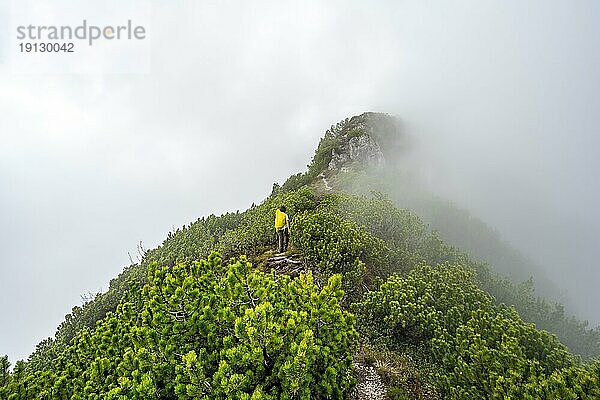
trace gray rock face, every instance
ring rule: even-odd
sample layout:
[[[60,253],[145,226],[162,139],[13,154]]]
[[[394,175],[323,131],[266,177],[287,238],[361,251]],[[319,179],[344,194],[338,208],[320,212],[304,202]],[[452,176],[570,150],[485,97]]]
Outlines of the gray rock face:
[[[345,170],[351,164],[359,163],[365,166],[373,167],[371,166],[379,167],[385,165],[385,159],[382,151],[378,143],[371,138],[367,133],[362,135],[353,137],[350,139],[337,150],[332,150],[332,158],[328,165],[328,170]]]

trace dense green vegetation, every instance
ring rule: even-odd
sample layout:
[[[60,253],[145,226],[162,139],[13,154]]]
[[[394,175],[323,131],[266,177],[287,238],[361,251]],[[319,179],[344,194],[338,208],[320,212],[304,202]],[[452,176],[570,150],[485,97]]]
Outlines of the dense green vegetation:
[[[331,129],[323,140],[307,173],[293,176],[261,203],[245,211],[202,218],[169,234],[160,247],[142,252],[142,259],[112,281],[108,290],[69,313],[53,338],[42,341],[27,362],[17,361],[11,373],[8,358],[0,358],[0,399],[167,399],[180,398],[241,399],[344,398],[353,387],[352,363],[355,356],[374,364],[386,378],[391,398],[516,398],[591,399],[600,397],[600,362],[583,364],[569,349],[589,360],[600,355],[600,332],[566,316],[562,308],[537,297],[530,280],[518,286],[497,274],[492,267],[446,242],[412,211],[398,208],[385,194],[353,195],[340,191],[324,192],[317,177],[327,165],[330,150],[353,135],[376,134],[370,121],[387,127],[377,140],[389,140],[390,127],[375,114],[343,121]],[[274,209],[285,203],[291,218],[292,252],[300,255],[306,271],[296,278],[265,270],[262,262],[272,254]]]
[[[569,315],[562,304],[542,298],[537,294],[532,276],[523,280],[519,278],[536,273],[536,269],[530,266],[524,258],[499,239],[498,234],[481,222],[471,217],[467,212],[457,209],[450,203],[423,192],[415,192],[413,185],[395,180],[387,173],[375,172],[367,177],[363,171],[346,173],[338,179],[338,185],[350,193],[365,192],[372,190],[383,190],[386,194],[391,193],[387,202],[382,203],[372,200],[370,205],[360,205],[364,195],[348,196],[355,199],[348,208],[350,217],[357,218],[356,214],[371,210],[370,214],[360,215],[360,222],[370,227],[377,236],[384,237],[395,234],[399,239],[408,238],[415,240],[429,236],[428,240],[441,243],[437,249],[434,245],[428,257],[416,244],[407,249],[406,255],[413,258],[411,265],[418,265],[422,261],[433,266],[446,259],[477,271],[481,287],[494,296],[498,304],[502,303],[514,306],[524,320],[535,323],[537,327],[555,333],[571,351],[587,360],[596,359],[600,354],[600,327],[590,328],[586,321],[581,321]],[[432,231],[414,212],[395,208],[398,203],[412,205],[411,210],[416,209],[440,230]],[[468,254],[454,246],[447,243],[461,243],[470,250]],[[390,237],[392,247],[402,246],[402,242]],[[415,231],[407,232],[408,227],[412,227]],[[383,232],[382,226],[390,227]],[[390,187],[397,183],[395,190]]]
[[[550,333],[537,330],[533,324],[525,323],[514,309],[495,305],[492,297],[478,287],[473,278],[473,273],[459,267],[441,265],[434,268],[426,266],[414,269],[406,277],[392,276],[378,290],[367,293],[362,301],[353,305],[358,318],[361,334],[372,342],[382,342],[400,353],[407,348],[424,346],[439,367],[432,379],[446,399],[520,398],[571,399],[595,399],[600,397],[600,363],[590,366],[579,366],[565,347]]]
[[[296,279],[259,272],[243,259],[226,264],[214,253],[205,261],[160,268],[152,264],[149,273],[149,283],[142,288],[131,288],[114,313],[110,312],[93,330],[84,329],[75,336],[71,345],[43,370],[28,374],[16,370],[10,378],[4,378],[0,394],[9,399],[55,398],[122,399],[197,398],[201,397],[246,399],[313,398],[341,398],[354,382],[349,370],[357,339],[354,318],[340,307],[339,301],[343,295],[340,275],[333,275],[322,289],[316,287],[310,272]]]
[[[390,248],[394,248],[399,255],[399,261],[392,272],[409,270],[420,265],[435,265],[446,262],[463,266],[475,272],[480,287],[493,296],[498,304],[505,304],[514,306],[525,321],[536,323],[537,327],[554,333],[576,354],[588,360],[596,358],[600,355],[600,328],[590,329],[587,323],[568,316],[562,305],[545,300],[536,295],[531,278],[518,285],[494,271],[492,266],[474,259],[469,255],[443,241],[437,232],[430,231],[418,216],[411,211],[396,208],[392,201],[380,195],[373,197],[338,195],[337,208],[342,215],[359,223],[376,236],[385,240]]]

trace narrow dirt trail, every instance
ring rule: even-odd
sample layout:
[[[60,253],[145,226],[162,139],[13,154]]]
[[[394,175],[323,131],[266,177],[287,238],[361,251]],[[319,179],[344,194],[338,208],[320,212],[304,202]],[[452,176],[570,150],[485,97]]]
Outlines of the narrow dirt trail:
[[[358,383],[352,394],[350,395],[350,399],[355,400],[388,400],[386,388],[381,378],[376,369],[372,366],[361,363],[354,363]]]

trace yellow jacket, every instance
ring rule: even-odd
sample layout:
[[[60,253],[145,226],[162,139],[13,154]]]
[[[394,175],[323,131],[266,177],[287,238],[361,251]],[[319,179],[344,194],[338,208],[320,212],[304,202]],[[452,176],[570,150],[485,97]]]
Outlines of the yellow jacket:
[[[278,209],[276,210],[275,221],[275,227],[276,229],[280,229],[286,226],[288,218],[287,214]]]

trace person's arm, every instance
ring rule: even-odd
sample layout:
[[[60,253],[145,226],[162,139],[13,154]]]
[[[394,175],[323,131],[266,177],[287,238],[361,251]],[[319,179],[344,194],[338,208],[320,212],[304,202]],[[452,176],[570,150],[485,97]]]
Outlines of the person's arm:
[[[289,233],[290,230],[290,224],[289,217],[286,213],[286,226]]]

